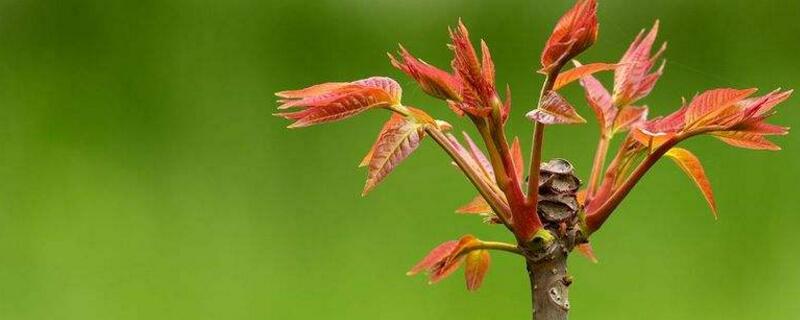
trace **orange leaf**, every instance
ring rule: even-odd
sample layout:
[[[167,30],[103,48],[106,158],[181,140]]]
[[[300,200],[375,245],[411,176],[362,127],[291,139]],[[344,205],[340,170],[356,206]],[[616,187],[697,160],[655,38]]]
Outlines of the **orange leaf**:
[[[276,93],[276,96],[287,99],[294,99],[303,98],[311,96],[317,96],[345,86],[349,84],[345,82],[332,82],[330,83],[325,83],[298,90],[293,90],[283,91]]]
[[[757,91],[757,89],[749,89],[741,90],[725,88],[721,89],[716,89],[707,91],[695,97],[687,107],[685,115],[685,128],[698,128],[708,126],[723,126],[730,125],[741,119],[743,114],[737,104]]]
[[[427,270],[429,274],[429,283],[433,284],[450,275],[460,266],[464,259],[465,255],[470,252],[469,248],[482,243],[472,235],[465,235],[457,241],[449,241],[442,244],[433,249],[427,256],[410,270],[406,275],[414,275]]]
[[[459,20],[458,28],[450,31],[452,43],[451,47],[454,52],[454,58],[451,64],[461,83],[462,93],[462,103],[455,104],[456,108],[475,116],[484,117],[488,115],[492,109],[492,103],[497,97],[494,76],[494,66],[488,48],[484,42],[481,42],[482,58],[480,61],[469,37],[469,33],[465,25]]]
[[[452,240],[443,243],[433,249],[419,262],[406,273],[410,276],[415,275],[423,271],[428,270],[441,261],[447,258],[450,254],[458,245],[458,241]]]
[[[704,170],[698,158],[688,150],[680,148],[672,148],[665,154],[669,157],[674,160],[679,167],[689,176],[702,192],[711,209],[715,218],[718,218],[716,204],[713,195],[712,189]]]
[[[557,78],[555,82],[553,90],[558,90],[571,83],[579,79],[593,74],[598,72],[605,71],[614,70],[617,66],[616,64],[600,63],[592,63],[594,64],[581,65],[574,68],[570,70],[560,73]]]
[[[588,243],[578,244],[577,248],[579,252],[580,253],[589,260],[594,263],[598,263],[598,260],[595,255],[592,246]]]
[[[428,94],[439,99],[461,101],[460,90],[461,92],[460,84],[455,76],[428,64],[418,59],[412,55],[402,46],[400,46],[399,59],[390,54],[388,55],[393,66],[402,71],[415,80],[423,91]]]
[[[543,98],[539,108],[530,112],[526,116],[531,119],[541,123],[550,125],[557,124],[580,124],[586,122],[564,98],[559,95],[554,91],[549,91]]]
[[[773,151],[779,151],[781,148],[765,138],[763,135],[754,133],[737,131],[723,131],[719,132],[714,132],[710,134],[724,142],[732,146],[747,149]]]
[[[409,122],[400,115],[394,114],[391,119],[387,122],[376,143],[373,148],[373,152],[368,167],[368,177],[362,195],[366,195],[370,191],[388,175],[391,171],[411,154],[418,146],[423,136],[420,129],[421,125],[417,123]]]
[[[512,145],[510,149],[511,156],[514,166],[514,170],[517,177],[520,182],[522,182],[524,173],[524,159],[522,153],[520,142],[518,137],[515,137],[513,141]]]
[[[602,133],[605,133],[612,128],[613,122],[617,115],[617,108],[613,105],[611,95],[605,87],[594,77],[590,75],[580,78],[580,85],[584,88],[586,99],[594,112]],[[575,61],[574,64],[580,68],[581,64]]]
[[[580,206],[584,206],[586,202],[587,193],[587,189],[581,189],[583,190],[579,190],[576,194],[576,199],[578,203]]]
[[[374,77],[349,83],[328,83],[299,90],[278,92],[277,96],[281,97],[279,109],[298,108],[302,110],[278,113],[274,115],[296,121],[288,128],[296,128],[342,120],[356,115],[368,109],[386,107],[400,103],[402,91],[399,85],[393,79],[382,77]]]
[[[476,291],[481,285],[489,268],[490,262],[490,255],[488,250],[475,250],[466,255],[465,262],[465,276],[467,289],[470,291]]]
[[[455,213],[464,214],[473,214],[478,215],[493,214],[493,211],[491,207],[484,198],[480,194],[474,198],[467,204],[457,209]]]
[[[645,105],[644,107],[627,106],[622,109],[617,116],[613,128],[613,132],[623,132],[645,121],[647,117],[648,113],[648,109]]]
[[[506,98],[501,109],[501,117],[504,124],[506,123],[508,119],[511,112],[512,103],[512,99],[511,90],[509,85],[507,85],[506,88]]]
[[[374,146],[373,144],[373,148],[371,148],[361,161],[358,166],[360,168],[368,166],[374,152]]]
[[[597,5],[596,0],[578,0],[574,6],[559,20],[547,42],[541,56],[542,73],[548,73],[584,51],[596,41],[598,34]]]
[[[640,32],[624,55],[619,64],[621,66],[615,71],[614,99],[615,105],[624,106],[633,103],[649,94],[662,74],[664,68],[664,64],[655,72],[648,74],[656,61],[663,53],[666,48],[666,43],[651,57],[651,51],[657,35],[660,23],[656,21],[653,27],[647,35],[643,37],[644,31]]]

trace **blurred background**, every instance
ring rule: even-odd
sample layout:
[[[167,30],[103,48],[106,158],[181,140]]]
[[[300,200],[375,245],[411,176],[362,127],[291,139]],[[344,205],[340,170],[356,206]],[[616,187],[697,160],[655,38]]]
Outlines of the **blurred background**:
[[[287,121],[270,116],[276,106],[274,92],[327,81],[348,81],[379,74],[394,77],[405,86],[404,100],[456,125],[457,130],[468,127],[388,64],[385,54],[401,43],[427,61],[445,67],[449,61],[447,29],[462,17],[475,39],[486,38],[497,64],[498,82],[512,85],[515,105],[510,131],[520,135],[528,153],[531,125],[521,116],[532,108],[542,79],[534,73],[542,45],[558,17],[573,3],[565,0],[512,0],[127,1],[0,1],[0,289],[0,319],[399,319],[528,319],[530,299],[522,260],[498,252],[482,290],[467,294],[460,273],[432,287],[422,277],[408,278],[403,273],[437,243],[469,233],[488,240],[512,240],[504,230],[452,213],[475,193],[430,140],[368,197],[359,196],[366,173],[356,168],[388,114],[375,111],[350,121],[301,130],[286,130]],[[800,134],[776,139],[785,151],[772,153],[738,150],[706,137],[685,144],[703,160],[717,197],[721,219],[715,222],[697,188],[669,160],[657,165],[592,241],[600,262],[595,265],[576,255],[571,259],[573,319],[795,319],[800,312],[800,257],[794,244],[800,218],[795,186],[800,175]],[[656,116],[677,109],[681,98],[712,87],[800,88],[800,66],[797,62],[800,4],[797,0],[601,0],[601,39],[581,61],[616,61],[639,30],[661,18],[661,40],[669,40],[667,72],[647,102]],[[586,178],[597,139],[596,123],[549,130],[545,156],[571,159]],[[794,126],[800,124],[797,98],[785,104],[773,122]],[[570,88],[566,95],[588,119],[593,119],[578,88]]]

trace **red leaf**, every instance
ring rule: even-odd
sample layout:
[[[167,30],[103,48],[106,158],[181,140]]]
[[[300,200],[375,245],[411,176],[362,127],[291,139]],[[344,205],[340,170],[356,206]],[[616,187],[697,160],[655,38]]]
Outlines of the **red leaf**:
[[[451,134],[448,133],[447,136],[450,144],[454,148],[461,158],[465,159],[466,165],[476,172],[482,172],[488,168],[476,162],[471,153],[464,146],[460,144],[457,138]],[[493,179],[493,175],[489,176],[487,175],[488,178]],[[456,166],[459,166],[454,162],[452,163]],[[491,165],[488,166],[491,168]]]
[[[723,131],[719,132],[714,132],[710,134],[724,142],[732,146],[747,149],[773,151],[779,151],[781,148],[765,138],[765,137],[759,134],[738,131]]]
[[[478,164],[479,164],[482,171],[490,180],[493,180],[495,177],[492,165],[491,163],[482,151],[466,132],[463,132],[463,136],[467,142],[469,148],[468,151],[472,159]]]
[[[616,118],[613,128],[613,132],[622,132],[626,131],[632,127],[637,126],[645,121],[647,117],[648,113],[648,109],[646,106],[642,107],[628,106],[623,108],[622,108]]]
[[[654,73],[648,74],[656,61],[666,49],[666,44],[663,45],[660,50],[651,57],[650,54],[658,32],[660,22],[656,21],[650,32],[643,39],[644,30],[642,30],[630,46],[620,61],[619,66],[615,73],[614,99],[615,105],[624,106],[633,103],[649,94],[653,88],[663,72],[664,64]]]
[[[457,209],[455,213],[463,214],[476,215],[480,215],[493,214],[493,210],[487,202],[482,196],[479,195],[474,198],[467,204]]]
[[[559,20],[554,29],[546,44],[541,57],[542,73],[548,73],[557,68],[584,51],[596,41],[598,33],[597,8],[597,4],[595,0],[578,0],[574,6]]]
[[[428,271],[429,275],[429,283],[433,284],[450,275],[459,267],[465,258],[465,254],[471,252],[470,248],[481,244],[481,241],[470,235],[462,236],[458,241],[449,241],[442,244],[433,249],[427,256],[410,270],[406,275],[415,275],[422,271]]]
[[[457,246],[459,242],[454,240],[452,240],[443,243],[433,249],[419,262],[406,273],[410,276],[415,275],[423,271],[428,270],[441,261],[446,259],[450,254]]]
[[[542,103],[538,109],[534,110],[526,115],[529,118],[544,124],[552,125],[555,124],[580,124],[586,122],[586,120],[580,116],[570,104],[554,91],[549,91],[542,99]]]
[[[515,137],[513,141],[512,145],[510,149],[511,156],[514,166],[514,170],[519,182],[520,181],[523,181],[524,169],[524,159],[521,148],[520,142],[518,137]]]
[[[276,93],[276,96],[287,99],[298,99],[313,96],[317,96],[323,94],[328,93],[336,89],[340,88],[349,84],[345,82],[332,82],[330,83],[325,83],[298,90],[294,90],[284,91]]]
[[[509,85],[507,85],[506,88],[506,98],[503,105],[503,108],[501,108],[501,118],[504,125],[507,121],[511,112],[512,104],[512,99],[511,90]]]
[[[488,47],[485,41],[481,40],[481,51],[482,59],[483,77],[490,86],[495,87],[495,67]]]
[[[434,97],[441,99],[459,101],[461,100],[461,85],[455,76],[428,64],[416,58],[407,51],[404,47],[400,46],[400,50],[398,55],[402,61],[389,54],[392,65],[402,71],[415,80],[424,92]]]
[[[570,70],[560,73],[557,78],[554,85],[553,90],[558,90],[571,83],[579,79],[593,74],[598,72],[605,71],[613,70],[618,67],[616,64],[600,63],[592,63],[594,64],[581,65],[574,68]]]
[[[331,83],[314,86],[300,90],[279,92],[275,94],[282,98],[280,109],[301,108],[297,111],[279,113],[274,115],[295,121],[289,128],[295,128],[331,122],[349,118],[369,109],[396,105],[400,103],[402,91],[397,83],[389,78],[377,77],[361,80],[346,84],[338,83]]]
[[[490,262],[490,255],[488,250],[475,250],[466,255],[465,262],[465,276],[467,289],[470,291],[476,291],[481,285],[489,268]]]
[[[704,170],[698,158],[688,150],[680,148],[672,148],[665,154],[676,162],[676,163],[692,180],[696,184],[703,194],[713,213],[715,218],[718,218],[716,204],[713,195],[712,189]]]
[[[602,133],[605,133],[612,128],[614,120],[617,115],[617,108],[613,105],[611,95],[599,81],[594,77],[590,75],[580,78],[580,84],[584,89],[586,98],[590,106],[594,112],[599,124]],[[580,64],[575,62],[576,66],[580,66]]]
[[[761,135],[785,135],[789,133],[789,128],[777,125],[770,124],[762,122],[747,122],[736,126],[730,131],[738,131],[756,134]]]
[[[742,119],[743,115],[740,108],[737,104],[757,91],[757,89],[749,89],[741,90],[725,88],[706,91],[694,98],[687,108],[685,116],[685,128],[699,128],[711,126],[729,126]]]
[[[461,82],[463,102],[455,105],[460,109],[475,116],[484,117],[488,115],[491,111],[493,102],[497,97],[494,78],[494,66],[487,46],[482,42],[481,47],[483,56],[481,62],[478,58],[477,54],[469,38],[469,33],[465,25],[459,20],[458,28],[450,31],[452,42],[451,46],[455,55],[452,65],[458,78]]]
[[[423,136],[420,130],[421,124],[410,122],[399,115],[394,114],[384,127],[373,149],[369,164],[369,169],[367,181],[362,195],[366,195],[370,191],[388,175],[391,171],[411,154],[418,146]]]
[[[787,100],[792,94],[793,90],[782,92],[778,89],[760,98],[747,100],[748,104],[744,107],[745,111],[745,117],[751,120],[762,120],[771,115],[770,111],[777,105]]]

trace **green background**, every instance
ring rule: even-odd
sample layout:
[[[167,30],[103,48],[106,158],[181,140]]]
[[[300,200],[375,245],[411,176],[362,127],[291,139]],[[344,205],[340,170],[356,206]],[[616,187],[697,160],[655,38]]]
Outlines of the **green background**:
[[[528,283],[520,259],[498,252],[482,290],[467,294],[460,273],[436,286],[428,286],[423,277],[408,278],[403,273],[437,243],[469,233],[488,240],[512,240],[504,231],[452,213],[475,193],[430,140],[366,199],[359,196],[366,172],[356,168],[388,113],[376,111],[346,122],[294,131],[283,128],[289,123],[273,116],[275,92],[320,82],[352,80],[380,74],[397,78],[405,88],[404,101],[454,123],[459,131],[467,126],[389,65],[384,54],[400,42],[432,64],[448,64],[447,27],[462,17],[474,36],[487,39],[497,64],[498,82],[513,86],[515,107],[509,130],[522,136],[527,151],[531,126],[521,115],[531,109],[542,79],[534,73],[545,36],[572,1],[429,0],[221,1],[0,1],[0,319],[526,319],[529,315]],[[686,143],[704,162],[716,192],[721,219],[715,222],[698,191],[668,160],[656,166],[593,241],[600,264],[592,264],[579,256],[571,258],[573,319],[795,319],[800,312],[800,260],[795,243],[800,220],[795,186],[800,172],[800,134],[777,139],[785,151],[770,153],[734,149],[707,137]],[[594,48],[581,58],[584,62],[617,60],[639,29],[662,19],[661,39],[669,41],[667,72],[647,102],[657,115],[679,107],[680,98],[711,87],[799,88],[800,2],[793,0],[601,0],[601,38]],[[570,158],[585,178],[596,143],[597,127],[593,124],[549,130],[545,156]],[[798,126],[800,113],[793,98],[773,122]],[[592,118],[579,89],[571,87],[566,94],[587,118]]]

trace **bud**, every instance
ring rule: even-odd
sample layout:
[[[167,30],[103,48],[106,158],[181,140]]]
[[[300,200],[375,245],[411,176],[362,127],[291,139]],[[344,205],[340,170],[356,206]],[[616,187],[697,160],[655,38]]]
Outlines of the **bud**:
[[[542,69],[539,71],[546,74],[558,69],[565,63],[578,55],[594,44],[598,35],[597,5],[596,0],[578,0],[574,7],[563,16],[559,21],[547,42],[541,58]]]
[[[455,76],[422,61],[410,54],[404,47],[400,46],[397,58],[391,54],[389,55],[392,65],[414,79],[425,93],[436,98],[444,100],[461,101],[461,87]]]

